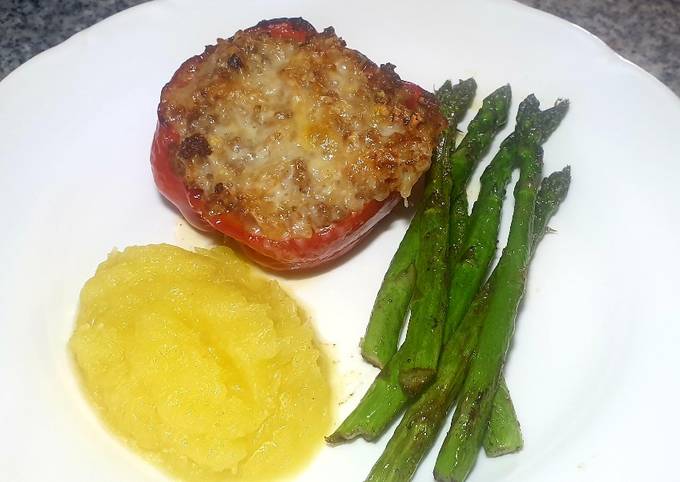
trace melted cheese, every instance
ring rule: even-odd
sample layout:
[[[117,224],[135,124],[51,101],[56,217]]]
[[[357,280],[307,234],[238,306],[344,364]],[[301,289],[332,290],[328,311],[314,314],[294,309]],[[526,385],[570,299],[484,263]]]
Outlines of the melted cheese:
[[[404,104],[410,94],[392,72],[380,70],[357,52],[350,50],[333,34],[318,34],[304,43],[272,37],[267,33],[245,31],[208,49],[194,71],[188,73],[186,85],[166,89],[162,103],[168,118],[184,140],[192,136],[200,136],[209,148],[195,154],[181,145],[175,160],[190,188],[202,191],[213,214],[235,212],[245,218],[252,233],[278,239],[310,237],[314,232],[362,208],[370,200],[383,200],[395,191],[408,198],[415,182],[428,167],[434,143],[443,126],[441,115],[421,103],[411,110]],[[433,122],[410,122],[429,117]]]

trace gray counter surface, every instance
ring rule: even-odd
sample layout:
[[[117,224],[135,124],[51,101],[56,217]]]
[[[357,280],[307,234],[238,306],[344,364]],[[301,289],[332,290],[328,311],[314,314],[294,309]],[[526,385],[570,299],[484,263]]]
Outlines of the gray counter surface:
[[[525,4],[544,10],[566,19],[583,27],[599,37],[619,53],[651,73],[680,95],[680,0],[520,0]],[[142,2],[144,0],[0,0],[0,79],[37,53],[61,42],[75,33],[119,11]]]

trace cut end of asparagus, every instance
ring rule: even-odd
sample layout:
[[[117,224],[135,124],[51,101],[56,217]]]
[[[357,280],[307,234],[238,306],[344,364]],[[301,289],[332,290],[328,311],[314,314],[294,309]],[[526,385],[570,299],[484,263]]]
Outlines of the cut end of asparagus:
[[[523,447],[523,438],[520,425],[515,410],[505,379],[501,377],[494,400],[489,422],[483,441],[483,445],[485,452],[488,457],[496,457],[520,451]]]
[[[341,425],[336,431],[329,435],[325,437],[325,442],[329,445],[334,446],[350,442],[358,438],[362,438],[367,441],[371,441],[376,440],[377,436],[372,437],[368,434],[364,433],[359,429],[351,431],[342,430],[344,429]]]
[[[330,435],[325,437],[324,439],[327,444],[332,446],[339,445],[345,442],[349,441],[341,436],[334,432],[334,433]]]
[[[371,351],[364,350],[362,345],[361,353],[364,360],[371,365],[380,369],[384,368],[385,364],[381,358],[375,352]]]
[[[362,438],[368,441],[375,440],[380,434],[372,434],[367,431],[362,423],[358,421],[356,416],[352,412],[341,424],[336,430],[336,431],[326,437],[325,438],[326,443],[332,446],[350,442],[357,438]]]
[[[464,482],[464,481],[466,477],[464,478],[457,477],[451,474],[446,474],[441,472],[435,468],[433,472],[434,479],[438,482]]]
[[[362,337],[359,344],[361,352],[362,357],[365,361],[374,366],[380,369],[382,369],[388,360],[383,361],[384,355],[381,351],[379,346],[375,347],[375,343],[370,346],[365,342],[366,338]]]
[[[406,394],[410,397],[416,396],[422,392],[432,381],[436,373],[436,370],[423,368],[412,368],[410,369],[406,369],[401,372],[399,376],[399,383]]]
[[[494,458],[515,453],[521,451],[523,447],[523,439],[520,439],[511,444],[505,445],[501,445],[485,444],[484,447],[485,453],[487,457]]]

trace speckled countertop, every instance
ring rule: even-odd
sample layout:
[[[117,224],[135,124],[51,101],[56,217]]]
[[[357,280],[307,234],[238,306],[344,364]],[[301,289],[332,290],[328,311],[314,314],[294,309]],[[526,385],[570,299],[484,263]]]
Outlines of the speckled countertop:
[[[536,7],[564,18],[581,26],[598,36],[622,55],[650,72],[680,95],[680,0],[520,0],[525,4]],[[0,79],[34,55],[64,40],[76,32],[93,24],[102,19],[126,8],[141,3],[145,0],[0,0]]]

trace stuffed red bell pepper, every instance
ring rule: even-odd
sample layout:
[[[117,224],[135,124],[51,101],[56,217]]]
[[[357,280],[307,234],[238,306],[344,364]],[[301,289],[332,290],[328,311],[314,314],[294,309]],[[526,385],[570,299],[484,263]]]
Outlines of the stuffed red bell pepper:
[[[331,27],[319,33],[304,19],[277,19],[262,22],[208,48],[202,53],[185,61],[162,91],[151,158],[156,187],[197,229],[217,231],[242,243],[258,263],[277,269],[296,269],[313,267],[336,258],[351,248],[402,198],[408,197],[415,182],[429,168],[431,152],[446,123],[432,94],[415,85],[401,80],[390,63],[379,67],[359,52],[347,48]]]

